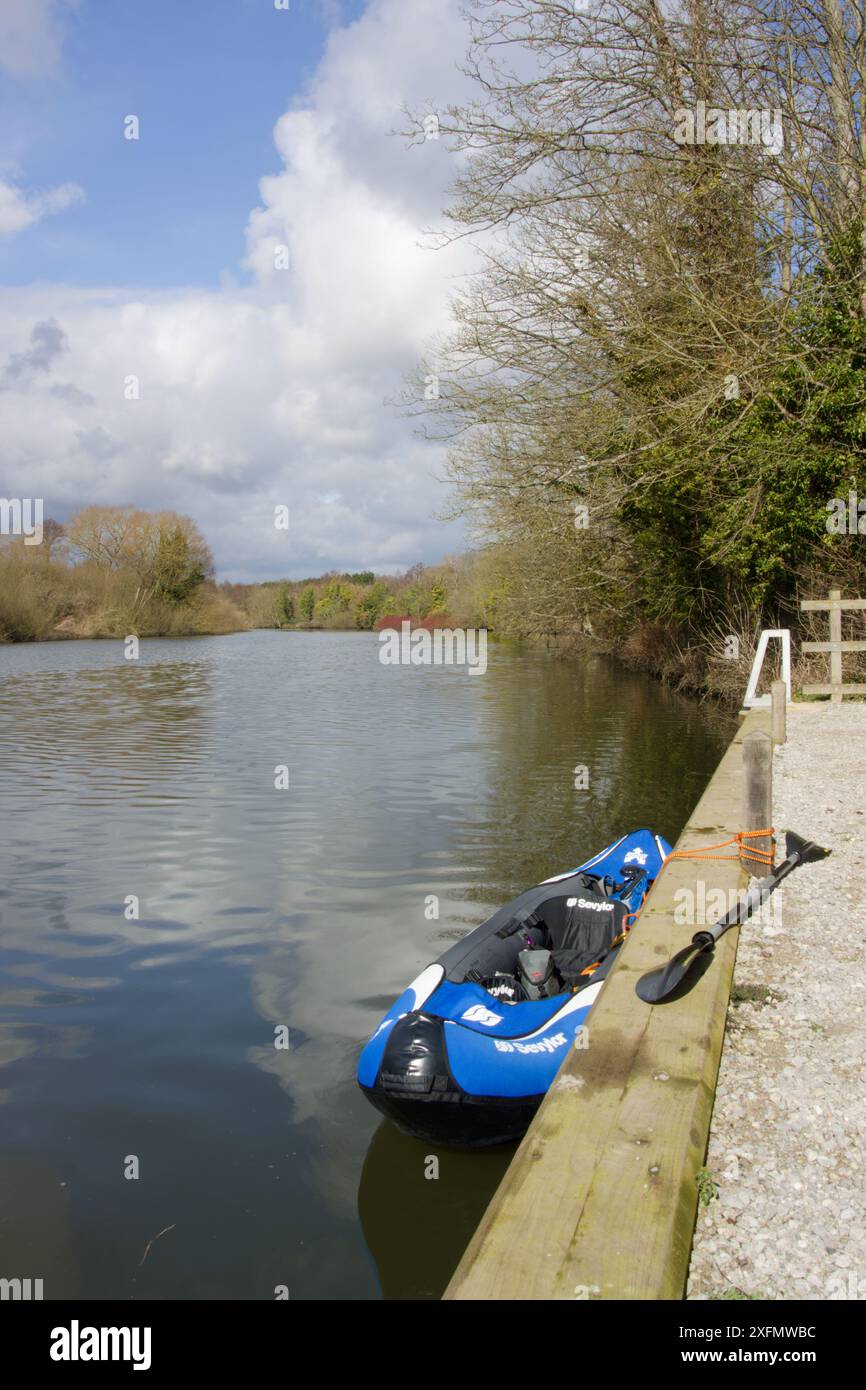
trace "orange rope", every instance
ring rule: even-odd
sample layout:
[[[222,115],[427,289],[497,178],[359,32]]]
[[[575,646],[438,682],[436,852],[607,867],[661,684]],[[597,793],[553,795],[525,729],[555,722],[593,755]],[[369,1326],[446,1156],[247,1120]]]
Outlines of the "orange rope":
[[[664,867],[673,859],[704,859],[710,861],[741,861],[744,847],[748,852],[747,857],[769,867],[773,867],[774,853],[772,842],[769,850],[743,844],[748,839],[772,837],[774,833],[774,826],[754,830],[737,832],[734,836],[722,842],[698,849],[673,851],[665,857],[656,877],[656,882]],[[641,911],[646,900],[646,893],[643,900],[635,912],[628,914],[625,919],[626,933],[631,930]],[[708,852],[718,850],[737,844],[739,853],[725,855]]]
[[[748,851],[748,858],[772,868],[774,861],[774,852],[772,841],[769,849],[764,849],[744,844],[749,839],[772,837],[774,833],[774,826],[755,830],[737,832],[730,839],[700,849],[673,851],[664,858],[655,882],[671,859],[704,859],[710,861],[741,861],[744,848]],[[629,934],[640,914],[649,895],[645,892],[644,897],[639,906],[634,912],[626,914],[623,920],[624,930],[620,938],[612,944],[611,949]],[[735,854],[717,854],[707,852],[725,848],[736,844],[739,851]],[[591,975],[597,969],[601,962],[597,962],[581,971],[581,977]],[[579,987],[575,984],[572,988],[573,991]]]
[[[754,838],[765,838],[774,834],[774,827],[738,832],[728,840],[699,849],[672,851],[664,860],[662,868],[673,858],[739,861],[743,858],[743,849],[747,850],[747,858],[772,866],[774,859],[773,847],[765,849],[743,844],[746,840]],[[721,849],[734,844],[738,845],[738,853],[724,855],[708,853],[707,851]]]

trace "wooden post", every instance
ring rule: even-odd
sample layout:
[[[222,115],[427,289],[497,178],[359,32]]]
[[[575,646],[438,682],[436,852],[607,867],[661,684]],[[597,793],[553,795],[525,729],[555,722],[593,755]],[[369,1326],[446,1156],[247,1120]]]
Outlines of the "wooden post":
[[[829,594],[831,605],[829,617],[830,644],[841,644],[842,634],[842,620],[840,603],[841,597],[841,589],[830,589]],[[842,658],[841,645],[835,648],[831,648],[830,657],[830,683],[834,687],[831,697],[831,702],[842,702]]]
[[[769,735],[757,729],[743,738],[743,809],[741,829],[745,831],[764,829],[772,826],[772,763],[773,741]],[[749,849],[755,849],[772,852],[774,847],[772,836],[750,838],[743,846],[740,857],[742,865],[748,872],[761,876],[765,875],[771,866],[750,854]]]
[[[786,712],[787,692],[784,680],[773,681],[771,688],[772,728],[772,737],[774,745],[780,745],[786,743]]]

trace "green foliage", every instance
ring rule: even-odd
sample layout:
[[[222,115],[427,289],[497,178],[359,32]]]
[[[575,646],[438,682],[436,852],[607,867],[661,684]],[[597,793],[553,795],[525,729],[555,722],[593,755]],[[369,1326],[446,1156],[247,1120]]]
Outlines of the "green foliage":
[[[447,599],[447,595],[445,585],[440,581],[435,581],[430,585],[428,614],[434,614],[444,612],[446,607]]]
[[[603,37],[593,43],[548,0],[478,0],[468,8],[475,93],[448,111],[446,138],[462,157],[445,215],[455,238],[484,237],[485,253],[455,298],[452,330],[434,348],[444,389],[427,398],[423,363],[407,408],[449,445],[448,468],[462,509],[485,539],[486,580],[461,585],[460,595],[505,635],[588,635],[621,652],[626,644],[661,654],[650,668],[693,680],[698,648],[710,662],[713,635],[737,633],[744,647],[760,627],[800,627],[798,599],[834,588],[863,593],[866,559],[862,536],[828,530],[828,506],[851,491],[866,499],[866,238],[862,221],[866,150],[849,133],[859,130],[859,95],[839,88],[838,71],[859,71],[860,30],[840,25],[828,66],[826,19],[820,7],[796,6],[796,62],[812,74],[809,110],[790,100],[790,74],[769,27],[749,27],[749,44],[740,43],[745,7],[725,4],[607,6]],[[671,131],[671,112],[698,100],[744,114],[751,108],[785,108],[786,135],[772,155],[756,139],[680,141]],[[416,575],[405,589],[409,610],[423,616],[436,600]],[[608,93],[603,122],[594,122],[600,90]],[[504,233],[488,255],[489,229]]]
[[[152,584],[154,597],[174,605],[184,604],[204,581],[205,573],[201,560],[193,551],[188,536],[180,526],[160,527],[157,552],[153,568]]]
[[[703,1165],[695,1175],[698,1197],[701,1205],[708,1206],[712,1201],[717,1199],[719,1194],[719,1188],[711,1172],[707,1167]]]
[[[785,996],[769,986],[754,984],[735,984],[731,990],[730,1003],[733,1008],[745,1003],[751,1003],[765,1005],[781,1001]]]
[[[346,584],[337,579],[332,579],[327,582],[316,605],[315,616],[327,625],[339,625],[342,617],[348,613],[352,598],[351,590]]]
[[[276,607],[280,625],[287,625],[294,622],[295,614],[294,602],[287,583],[283,582],[278,587],[277,594]]]
[[[355,608],[355,626],[362,630],[371,630],[380,617],[384,616],[393,607],[394,599],[384,582],[377,580],[361,598]]]
[[[244,606],[254,627],[283,626],[296,620],[333,630],[341,629],[372,630],[383,616],[409,612],[415,618],[450,612],[450,600],[471,568],[471,562],[462,558],[436,567],[414,566],[400,578],[378,578],[369,570],[348,574],[331,573],[318,578],[250,586],[227,586],[233,599]],[[460,594],[468,599],[464,588]]]
[[[307,587],[301,594],[299,602],[299,609],[302,620],[308,623],[312,621],[316,600],[315,590],[311,587]]]
[[[740,602],[769,619],[793,603],[806,565],[829,576],[840,567],[864,575],[863,547],[859,536],[829,534],[826,525],[831,498],[847,498],[849,488],[866,497],[866,324],[857,309],[856,285],[835,274],[831,266],[817,270],[804,286],[796,318],[797,355],[758,385],[748,402],[723,403],[707,415],[700,444],[691,436],[678,448],[666,445],[647,451],[642,464],[646,485],[630,492],[619,513],[640,562],[642,610],[646,617],[692,621]]]

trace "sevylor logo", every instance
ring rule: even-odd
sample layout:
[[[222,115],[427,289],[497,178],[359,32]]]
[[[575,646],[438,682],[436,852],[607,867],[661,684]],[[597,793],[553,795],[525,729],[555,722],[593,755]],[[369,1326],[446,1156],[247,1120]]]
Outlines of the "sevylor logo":
[[[501,1021],[503,1016],[498,1015],[489,1010],[484,1006],[480,1004],[475,1004],[465,1011],[461,1017],[464,1021],[475,1022],[488,1027],[494,1026]]]
[[[574,898],[569,898],[567,901],[567,906],[572,907],[576,906],[598,912],[610,912],[614,910],[614,904],[611,902],[598,902],[589,900]]]
[[[548,1038],[544,1038],[535,1043],[506,1042],[498,1039],[494,1041],[495,1048],[501,1052],[517,1052],[521,1054],[527,1054],[550,1053],[565,1045],[567,1041],[565,1034],[559,1033]]]

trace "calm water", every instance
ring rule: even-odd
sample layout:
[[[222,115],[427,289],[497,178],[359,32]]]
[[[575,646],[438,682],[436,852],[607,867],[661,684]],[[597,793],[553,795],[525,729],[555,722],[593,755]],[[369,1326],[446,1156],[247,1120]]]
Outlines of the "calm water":
[[[645,824],[674,839],[731,734],[733,721],[598,661],[575,665],[491,645],[488,674],[380,666],[375,635],[259,633],[143,644],[140,662],[126,662],[120,643],[76,642],[0,648],[0,1276],[43,1278],[46,1298],[271,1298],[280,1284],[295,1298],[437,1297],[508,1162],[509,1151],[468,1155],[442,1150],[439,1181],[425,1179],[426,1149],[382,1123],[354,1085],[356,1053],[396,993],[445,946],[531,882],[571,867],[623,831]],[[589,767],[589,790],[574,790],[577,764]],[[289,790],[273,787],[278,764],[289,767]],[[439,920],[424,918],[429,894],[439,896]],[[289,1030],[289,1050],[273,1046],[280,1025]],[[139,899],[139,919],[124,916],[131,894]]]

